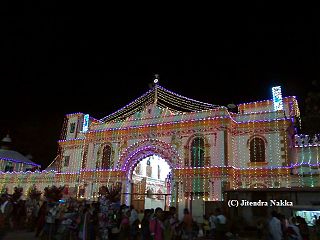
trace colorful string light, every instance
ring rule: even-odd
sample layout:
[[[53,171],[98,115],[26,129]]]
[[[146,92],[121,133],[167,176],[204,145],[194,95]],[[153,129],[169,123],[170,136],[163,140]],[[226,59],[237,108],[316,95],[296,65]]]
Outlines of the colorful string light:
[[[81,194],[79,189],[85,189],[84,196],[88,198],[94,198],[102,185],[111,186],[119,182],[123,185],[124,193],[128,195],[122,199],[126,204],[130,204],[131,177],[134,167],[144,158],[157,155],[166,160],[172,169],[172,181],[170,178],[168,189],[171,193],[170,204],[185,204],[185,200],[199,199],[206,200],[222,200],[221,186],[224,182],[229,183],[232,189],[260,187],[259,183],[266,183],[267,187],[273,186],[278,187],[282,186],[291,187],[294,176],[290,177],[290,170],[299,170],[298,187],[308,186],[313,187],[319,183],[316,179],[319,174],[319,143],[294,144],[292,147],[288,141],[290,132],[285,130],[300,114],[296,97],[283,97],[283,110],[274,110],[272,100],[238,104],[239,113],[230,113],[227,108],[190,99],[170,91],[156,84],[155,87],[137,99],[115,112],[99,120],[89,116],[89,129],[85,133],[80,131],[85,113],[72,113],[66,115],[59,142],[59,150],[57,162],[57,171],[51,172],[20,172],[6,173],[0,172],[0,187],[26,184],[28,188],[37,182],[42,188],[51,183],[55,183],[77,188],[77,195]],[[106,144],[110,144],[112,150],[107,169],[102,169],[103,148]],[[265,154],[265,162],[259,162],[260,153],[256,152],[261,146],[263,139]],[[175,148],[171,140],[173,135],[180,137],[180,142]],[[75,133],[70,133],[70,122],[77,124]],[[137,183],[137,192],[145,193],[142,183]],[[304,181],[302,174],[309,171],[309,181]],[[70,156],[69,164],[64,165],[65,156]],[[223,142],[224,136],[228,149],[225,154]],[[292,161],[287,161],[290,154],[296,158]],[[250,163],[250,154],[253,154],[253,163]],[[11,159],[1,159],[5,161],[16,161]],[[313,171],[313,167],[317,167],[317,171]],[[19,164],[17,170],[22,169]],[[283,159],[285,163],[282,167]]]

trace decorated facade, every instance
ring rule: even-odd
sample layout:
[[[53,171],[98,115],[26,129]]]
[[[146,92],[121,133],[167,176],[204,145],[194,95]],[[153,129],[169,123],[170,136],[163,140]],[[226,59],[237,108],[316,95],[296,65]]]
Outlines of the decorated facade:
[[[237,112],[226,107],[205,103],[179,95],[155,83],[152,89],[119,110],[101,119],[96,119],[84,113],[74,113],[66,115],[59,142],[59,150],[56,159],[46,171],[38,172],[25,172],[1,173],[0,184],[11,189],[17,185],[29,187],[35,184],[41,189],[52,184],[66,186],[66,195],[89,199],[97,199],[100,186],[122,186],[121,203],[133,204],[139,208],[154,206],[149,204],[160,204],[166,209],[170,206],[176,206],[181,214],[185,207],[191,208],[194,218],[202,218],[208,203],[226,201],[228,191],[284,189],[316,189],[320,186],[319,177],[319,144],[317,136],[307,136],[298,134],[300,115],[297,99],[293,96],[282,97],[280,88],[273,88],[273,99],[237,104]],[[169,170],[163,177],[160,172],[165,169]],[[152,163],[155,159],[161,163]]]

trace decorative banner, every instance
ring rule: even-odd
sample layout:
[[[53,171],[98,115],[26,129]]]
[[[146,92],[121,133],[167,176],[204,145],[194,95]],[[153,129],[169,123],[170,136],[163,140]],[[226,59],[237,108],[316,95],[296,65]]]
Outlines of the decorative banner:
[[[275,111],[279,110],[283,110],[283,101],[282,97],[281,88],[280,86],[277,86],[272,88],[273,100],[274,109]]]
[[[85,114],[87,115],[84,115],[83,126],[82,132],[84,133],[88,131],[89,125],[89,114]]]

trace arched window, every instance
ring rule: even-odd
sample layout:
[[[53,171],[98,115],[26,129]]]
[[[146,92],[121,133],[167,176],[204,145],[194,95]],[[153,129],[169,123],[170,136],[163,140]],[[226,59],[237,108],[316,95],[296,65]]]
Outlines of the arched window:
[[[254,137],[254,138],[250,140],[250,162],[265,162],[265,144],[263,139],[258,137]]]
[[[112,151],[111,146],[107,145],[106,145],[103,150],[102,160],[101,167],[103,169],[108,169],[112,168],[113,163],[112,165],[111,155]]]
[[[200,137],[195,137],[197,138],[194,138],[191,144],[191,166],[194,167],[203,167],[204,165],[204,155],[205,151],[204,146],[204,139]]]

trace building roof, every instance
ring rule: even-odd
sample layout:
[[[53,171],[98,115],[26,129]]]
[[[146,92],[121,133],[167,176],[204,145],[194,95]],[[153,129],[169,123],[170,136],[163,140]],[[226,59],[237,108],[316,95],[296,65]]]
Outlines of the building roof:
[[[99,120],[104,122],[117,121],[125,120],[125,119],[139,111],[142,111],[147,105],[154,104],[162,108],[168,109],[173,112],[191,112],[214,109],[220,106],[202,102],[182,96],[155,84],[153,88],[138,98],[122,108],[115,112]]]
[[[36,166],[40,166],[40,165],[33,162],[29,159],[23,155],[18,152],[12,150],[4,149],[0,149],[0,159],[4,160],[9,161],[20,163],[24,163],[30,165]]]
[[[57,166],[57,162],[58,156],[56,157],[55,158],[48,166],[45,170],[48,171],[56,171],[57,167],[56,164]]]

